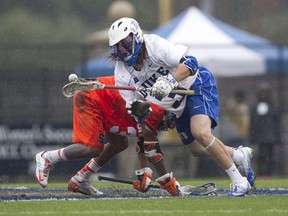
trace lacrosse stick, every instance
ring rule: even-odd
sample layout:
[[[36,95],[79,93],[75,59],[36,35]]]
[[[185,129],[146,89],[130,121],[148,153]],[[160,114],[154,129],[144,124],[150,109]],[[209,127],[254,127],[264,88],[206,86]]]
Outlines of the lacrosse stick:
[[[217,188],[215,183],[211,182],[200,186],[192,186],[188,185],[181,187],[179,187],[180,194],[183,196],[204,196],[217,195],[217,191],[216,193]],[[100,175],[99,174],[98,179],[99,181],[104,180],[114,182],[129,184],[133,184],[133,182],[132,180],[113,178]],[[150,184],[148,187],[150,188],[154,188],[161,189],[159,185]]]
[[[217,195],[217,187],[215,183],[211,182],[210,182],[200,186],[195,186],[187,185],[179,188],[181,195],[186,196],[184,195],[193,196],[204,196]]]
[[[133,185],[133,181],[132,180],[122,179],[115,178],[103,176],[101,175],[99,175],[98,178],[99,181],[104,180],[114,182],[122,183],[126,184],[130,184]],[[160,189],[160,186],[158,185],[151,184],[147,187],[152,188],[156,188]]]
[[[145,91],[150,92],[151,88],[138,87],[130,86],[121,86],[107,85],[100,83],[98,80],[94,81],[90,81],[92,80],[87,81],[82,79],[78,79],[76,75],[72,77],[75,79],[70,79],[70,83],[66,84],[62,89],[62,91],[63,95],[69,98],[69,97],[73,97],[76,93],[80,92],[91,91],[91,90],[108,89],[127,90],[134,91]],[[193,90],[189,90],[173,89],[170,93],[179,94],[190,95],[194,95],[194,91]]]

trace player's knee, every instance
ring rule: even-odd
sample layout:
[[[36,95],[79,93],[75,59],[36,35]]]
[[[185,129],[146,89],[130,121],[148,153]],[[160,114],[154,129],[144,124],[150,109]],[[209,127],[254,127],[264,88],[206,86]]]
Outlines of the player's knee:
[[[193,131],[192,136],[193,134],[193,136],[197,141],[203,145],[204,144],[209,142],[210,141],[211,133],[204,129],[198,128],[197,130]]]
[[[193,144],[187,145],[187,146],[191,154],[196,157],[202,157],[209,156],[209,154],[206,150],[204,146],[202,146],[197,140],[193,140],[195,141],[191,143]]]

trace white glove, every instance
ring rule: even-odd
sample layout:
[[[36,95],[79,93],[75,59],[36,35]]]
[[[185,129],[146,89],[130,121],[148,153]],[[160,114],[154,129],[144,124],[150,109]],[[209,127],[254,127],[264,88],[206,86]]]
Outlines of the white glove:
[[[150,93],[151,96],[158,97],[167,97],[171,91],[173,89],[179,85],[177,80],[170,74],[163,76],[158,78],[155,83],[152,87]]]

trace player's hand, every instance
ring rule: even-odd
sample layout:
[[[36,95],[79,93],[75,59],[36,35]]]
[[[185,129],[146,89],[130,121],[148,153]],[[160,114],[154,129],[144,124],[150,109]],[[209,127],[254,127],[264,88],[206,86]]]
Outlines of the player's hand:
[[[132,115],[138,123],[144,122],[145,119],[149,118],[150,115],[152,111],[151,105],[149,102],[135,99],[136,100],[134,100],[125,106],[128,110],[128,114]]]
[[[137,175],[137,180],[135,180],[133,181],[133,185],[134,189],[135,189],[141,192],[147,192],[149,190],[149,186],[152,180],[152,170],[148,167],[146,167],[135,171],[136,177]]]
[[[167,97],[171,91],[173,89],[179,85],[177,80],[170,74],[167,74],[169,75],[159,77],[156,81],[154,85],[151,88],[150,95],[156,97]]]
[[[179,196],[180,192],[179,190],[180,186],[180,184],[175,180],[177,179],[173,178],[173,174],[171,173],[166,173],[166,174],[162,176],[155,180],[161,185],[159,186],[163,189],[165,189],[173,196]]]
[[[175,127],[175,125],[172,119],[171,113],[169,111],[165,111],[164,114],[164,116],[160,123],[158,125],[157,129],[160,131],[166,131],[172,129],[176,128]]]

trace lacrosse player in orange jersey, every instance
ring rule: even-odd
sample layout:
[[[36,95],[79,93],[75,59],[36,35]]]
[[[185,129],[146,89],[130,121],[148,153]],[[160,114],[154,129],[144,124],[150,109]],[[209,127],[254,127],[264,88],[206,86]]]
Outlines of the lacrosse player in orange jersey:
[[[68,185],[68,190],[85,194],[86,195],[99,195],[104,194],[98,190],[90,183],[90,177],[98,171],[99,169],[116,155],[128,147],[128,136],[135,136],[139,138],[137,145],[137,152],[141,155],[145,154],[146,158],[153,164],[159,176],[171,175],[165,168],[163,156],[157,138],[157,127],[163,119],[164,113],[163,109],[151,104],[153,111],[148,107],[141,113],[138,108],[148,103],[141,101],[135,101],[126,109],[124,101],[117,90],[98,89],[87,92],[77,93],[74,97],[73,137],[72,144],[63,148],[51,151],[42,151],[35,155],[36,169],[35,174],[39,184],[43,187],[47,187],[50,170],[59,161],[87,158],[92,158],[76,175],[72,177]],[[133,182],[134,188],[142,192],[147,192],[152,179],[152,170],[146,166],[147,162],[144,160],[140,160],[141,168],[135,172],[138,179]],[[115,82],[113,75],[109,77],[103,77],[97,78],[101,83],[114,86]],[[166,190],[172,195],[179,195],[178,188],[167,185]],[[177,183],[175,177],[171,181]],[[105,144],[106,140],[110,143]],[[129,115],[126,110],[129,110]]]

